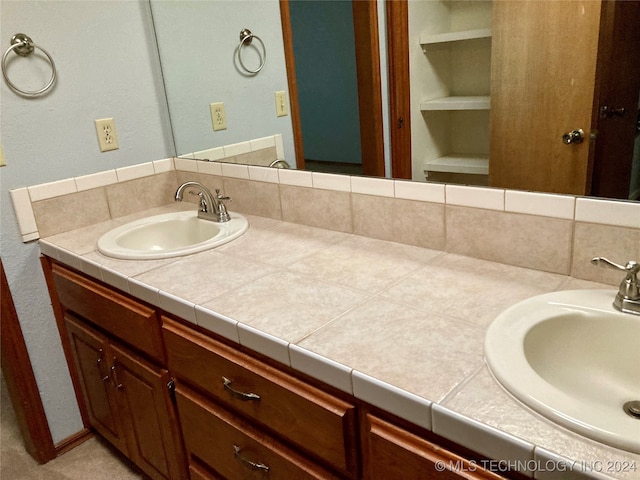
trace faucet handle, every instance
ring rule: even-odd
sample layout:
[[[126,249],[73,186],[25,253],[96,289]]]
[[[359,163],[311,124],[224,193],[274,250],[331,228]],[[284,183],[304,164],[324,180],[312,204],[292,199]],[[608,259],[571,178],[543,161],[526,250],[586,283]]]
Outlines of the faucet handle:
[[[231,198],[227,196],[225,196],[220,193],[220,189],[215,189],[216,195],[216,199],[219,201],[227,201],[227,200],[231,201]]]
[[[636,300],[640,299],[640,285],[638,281],[638,274],[640,271],[640,264],[635,261],[628,261],[625,266],[620,265],[609,260],[603,257],[595,257],[590,261],[594,265],[600,265],[626,272],[626,278],[621,282],[619,294],[628,299]]]

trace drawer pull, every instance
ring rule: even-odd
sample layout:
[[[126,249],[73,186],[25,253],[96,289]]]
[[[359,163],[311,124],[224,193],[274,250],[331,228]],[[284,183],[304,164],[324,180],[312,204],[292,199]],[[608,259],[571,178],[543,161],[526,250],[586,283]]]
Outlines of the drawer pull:
[[[241,448],[234,444],[234,457],[247,468],[253,471],[260,471],[264,473],[268,473],[270,469],[268,465],[251,461],[245,458],[241,454]]]
[[[223,376],[223,385],[226,390],[235,398],[245,401],[256,400],[260,400],[260,396],[254,393],[247,393],[238,391],[231,387],[232,381],[227,378]]]

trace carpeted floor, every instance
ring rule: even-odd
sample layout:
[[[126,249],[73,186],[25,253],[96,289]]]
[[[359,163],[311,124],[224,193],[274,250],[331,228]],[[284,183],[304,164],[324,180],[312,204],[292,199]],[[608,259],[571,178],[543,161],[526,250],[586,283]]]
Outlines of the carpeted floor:
[[[79,446],[44,465],[40,465],[25,451],[13,408],[10,401],[4,379],[0,377],[0,480],[141,480],[145,477],[126,464],[123,460],[100,440],[95,437],[85,442]]]

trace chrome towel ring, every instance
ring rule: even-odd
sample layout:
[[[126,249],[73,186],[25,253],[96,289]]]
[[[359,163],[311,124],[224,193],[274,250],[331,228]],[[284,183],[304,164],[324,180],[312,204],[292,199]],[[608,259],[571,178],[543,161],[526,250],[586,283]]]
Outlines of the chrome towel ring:
[[[33,43],[32,39],[28,36],[19,32],[13,36],[11,40],[11,45],[3,55],[1,65],[2,73],[7,84],[12,90],[21,95],[33,97],[43,94],[52,87],[56,79],[57,74],[55,64],[50,54],[41,47]],[[35,91],[25,91],[16,86],[9,78],[6,71],[6,61],[9,53],[13,51],[20,56],[25,57],[33,53],[36,48],[40,50],[47,58],[52,68],[52,74],[48,83],[42,89]]]
[[[254,75],[258,73],[264,66],[266,61],[266,48],[262,40],[257,36],[253,34],[249,29],[246,28],[240,31],[240,43],[237,50],[238,54],[238,60],[243,69],[248,73]],[[251,45],[251,44],[254,39],[260,43],[262,47],[262,55],[261,62],[257,69],[253,70],[248,68],[244,63],[242,57],[242,51],[243,47]]]

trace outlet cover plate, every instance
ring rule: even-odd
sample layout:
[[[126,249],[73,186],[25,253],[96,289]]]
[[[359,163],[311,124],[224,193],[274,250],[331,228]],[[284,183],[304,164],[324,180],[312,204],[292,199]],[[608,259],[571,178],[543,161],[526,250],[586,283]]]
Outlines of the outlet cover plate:
[[[118,138],[113,118],[106,118],[102,119],[96,119],[95,124],[100,150],[102,152],[110,151],[119,149],[119,145]]]
[[[288,108],[286,96],[286,91],[275,91],[276,113],[279,118],[280,117],[288,115]]]
[[[226,114],[223,102],[217,102],[215,103],[211,103],[210,106],[211,117],[213,129],[214,131],[223,130],[227,129],[227,125]]]

